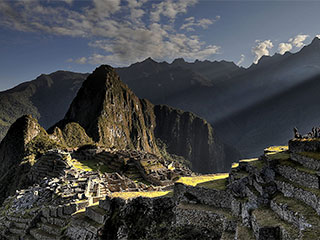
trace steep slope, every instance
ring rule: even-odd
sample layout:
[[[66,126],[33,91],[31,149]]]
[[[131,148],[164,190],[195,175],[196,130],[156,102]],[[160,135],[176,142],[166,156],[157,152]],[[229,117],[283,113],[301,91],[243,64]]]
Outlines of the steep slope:
[[[161,104],[166,104],[186,111],[190,111],[204,118],[215,126],[219,123],[216,129],[219,135],[228,143],[237,145],[240,152],[247,154],[243,156],[253,156],[258,151],[272,142],[279,143],[273,136],[262,138],[259,136],[269,136],[273,132],[277,132],[278,140],[288,138],[287,130],[281,131],[277,131],[278,127],[271,128],[271,124],[262,127],[266,121],[263,119],[275,119],[281,111],[282,124],[291,126],[294,123],[289,119],[301,117],[303,115],[295,114],[290,115],[290,112],[278,107],[278,103],[271,106],[275,110],[269,111],[269,115],[274,113],[275,117],[267,116],[256,111],[250,113],[250,109],[255,109],[256,105],[268,101],[275,96],[279,96],[285,91],[306,82],[311,78],[320,74],[320,39],[315,38],[310,45],[304,47],[298,52],[294,54],[288,53],[282,55],[276,54],[272,57],[266,56],[261,58],[258,64],[254,64],[248,69],[240,69],[233,71],[227,76],[222,77],[213,81],[212,85],[196,84],[192,85],[188,83],[186,88],[172,90],[169,86],[174,86],[174,80],[170,82],[170,76],[161,75],[161,72],[155,75],[159,76],[158,83],[162,82],[167,86],[156,87],[145,82],[154,80],[151,73],[140,79],[130,78],[129,74],[126,76],[129,86],[133,86],[137,82],[144,83],[139,85],[139,91],[143,94],[145,91],[151,101],[155,100]],[[219,72],[219,68],[212,65],[210,69],[205,66],[210,64],[205,61],[190,64],[178,59],[171,64],[171,67],[177,67],[188,66],[187,70],[183,68],[186,72],[189,71],[196,72],[208,80],[208,76],[213,71]],[[239,118],[233,117],[243,111],[242,117],[248,120],[247,123],[241,123]],[[306,114],[304,117],[310,119],[310,124],[319,118],[311,114]],[[297,108],[304,109],[304,103],[297,101]],[[306,99],[309,93],[301,91],[297,96],[303,95]],[[187,83],[191,78],[192,74],[187,74],[184,78]],[[162,94],[160,89],[169,89],[168,94]],[[166,96],[158,99],[158,95]],[[262,108],[268,107],[261,104]],[[260,116],[265,116],[265,118],[260,118]],[[284,114],[288,113],[288,117]],[[247,116],[251,116],[250,120]],[[258,126],[259,130],[254,126]]]
[[[41,128],[36,119],[32,118],[29,114],[18,119],[10,128],[5,138],[1,141],[0,146],[0,202],[7,196],[14,193],[17,188],[20,188],[28,185],[28,179],[25,178],[25,174],[30,168],[33,163],[35,155],[39,154],[38,150],[43,151],[49,148],[53,147],[53,145],[49,146],[51,142],[48,135],[45,132],[43,128]],[[30,158],[25,158],[28,154]]]
[[[210,124],[191,113],[186,113],[163,106],[155,106],[146,100],[140,99],[123,83],[120,80],[114,69],[109,66],[102,65],[91,74],[83,84],[76,97],[72,103],[64,119],[51,128],[48,132],[53,133],[63,142],[70,142],[65,133],[67,128],[77,136],[77,132],[82,131],[86,133],[90,139],[99,144],[113,148],[120,149],[135,149],[153,153],[157,155],[162,153],[157,144],[157,138],[168,145],[168,153],[175,154],[184,157],[192,163],[194,171],[207,172],[220,171],[227,168],[235,158],[227,158],[225,146],[217,140]],[[85,144],[89,141],[87,137],[81,144]],[[75,147],[72,143],[68,146]],[[80,145],[79,141],[74,145]],[[233,157],[237,156],[235,151]],[[169,114],[170,118],[165,117]]]
[[[63,117],[69,106],[72,100],[76,94],[82,83],[87,76],[87,74],[74,73],[63,71],[59,71],[48,75],[43,74],[35,80],[21,84],[14,88],[0,93],[0,140],[4,137],[11,124],[20,117],[26,114],[30,114],[39,120],[40,124],[46,128],[53,124]]]
[[[132,149],[143,150],[154,153],[159,153],[155,143],[153,132],[155,125],[155,118],[152,111],[152,105],[148,101],[142,100],[135,96],[133,92],[124,84],[120,80],[114,69],[109,66],[103,65],[96,69],[87,79],[83,84],[71,105],[64,119],[56,125],[63,129],[67,124],[73,122],[78,123],[95,142],[119,149],[123,149],[128,148]]]
[[[161,139],[168,146],[168,151],[184,157],[185,158],[191,160],[193,170],[201,173],[209,172],[213,169],[217,169],[221,170],[230,168],[230,162],[227,161],[227,153],[226,148],[216,137],[212,127],[209,123],[189,112],[185,112],[163,105],[154,106],[154,110],[156,118],[156,126],[155,133],[156,137]],[[228,159],[232,159],[231,154],[230,154]],[[214,161],[208,161],[208,159],[214,159]]]
[[[254,154],[261,154],[261,147],[265,147],[273,144],[280,145],[285,143],[288,138],[292,137],[293,132],[292,130],[295,126],[304,133],[312,126],[317,126],[320,119],[319,106],[320,98],[319,94],[320,88],[320,75],[309,79],[299,84],[269,98],[259,102],[252,106],[242,111],[236,113],[221,121],[215,122],[216,129],[226,138],[223,140],[229,139],[229,144],[231,144],[241,151],[244,156],[254,156]],[[250,149],[245,146],[250,145]]]

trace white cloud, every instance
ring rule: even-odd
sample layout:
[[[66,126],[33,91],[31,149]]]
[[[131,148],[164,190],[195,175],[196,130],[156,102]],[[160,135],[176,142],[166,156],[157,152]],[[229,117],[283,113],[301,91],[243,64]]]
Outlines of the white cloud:
[[[238,67],[239,66],[243,63],[245,59],[245,55],[243,54],[241,54],[239,61],[237,63]]]
[[[115,13],[120,10],[120,0],[93,0],[94,5],[95,7],[92,12],[98,14],[98,16],[103,18],[106,17],[110,16],[111,14]]]
[[[71,8],[65,4],[45,5],[47,1],[22,1],[12,2],[0,1],[0,25],[20,31],[31,32],[44,32],[50,34],[86,38],[90,40],[89,47],[94,48],[95,54],[72,60],[72,61],[80,64],[89,63],[96,64],[104,63],[114,65],[125,65],[151,57],[158,60],[171,60],[178,57],[183,57],[188,60],[202,59],[209,58],[214,54],[218,54],[220,47],[200,40],[200,37],[187,31],[187,27],[180,29],[179,34],[175,26],[174,21],[179,15],[187,12],[188,7],[193,6],[199,0],[167,0],[153,3],[151,9],[143,8],[147,0],[127,0],[126,4],[121,4],[120,0],[94,0],[92,6],[89,5],[80,9],[75,9]],[[187,21],[192,22],[192,27],[198,27],[205,28],[221,17],[217,16],[214,20],[206,19],[195,20],[193,16]],[[144,17],[153,21],[146,23],[141,20]],[[165,17],[166,21],[157,22],[156,20]]]
[[[257,64],[259,60],[262,56],[268,56],[270,55],[269,50],[273,48],[273,44],[271,40],[266,40],[261,42],[260,40],[256,40],[257,45],[252,48],[252,53],[253,53],[255,57],[254,59],[254,63]]]
[[[155,22],[159,22],[162,15],[174,21],[178,13],[186,13],[188,7],[192,6],[198,2],[198,0],[178,0],[174,2],[171,0],[165,0],[161,2],[153,4],[152,6],[153,10],[150,15],[152,21]]]
[[[298,48],[299,48],[305,45],[304,41],[310,36],[308,35],[300,34],[294,37],[289,39],[289,42],[294,46]]]
[[[216,19],[210,19],[204,18],[197,20],[193,17],[186,18],[184,23],[180,28],[180,30],[184,30],[185,29],[190,32],[191,31],[195,31],[194,27],[200,27],[204,29],[207,29],[209,25],[213,25],[212,24],[220,19],[220,16],[217,16]]]
[[[86,57],[82,57],[77,59],[73,62],[75,62],[79,64],[86,64],[87,62],[87,58]]]
[[[291,50],[292,50],[293,47],[292,44],[288,43],[280,43],[278,47],[278,52],[282,55],[287,52]]]

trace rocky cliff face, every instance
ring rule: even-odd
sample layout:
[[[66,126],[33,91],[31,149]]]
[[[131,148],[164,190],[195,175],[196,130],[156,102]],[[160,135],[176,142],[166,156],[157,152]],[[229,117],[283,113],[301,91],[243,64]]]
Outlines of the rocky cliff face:
[[[225,147],[216,137],[212,127],[209,123],[189,112],[184,112],[164,105],[154,106],[154,110],[156,118],[156,126],[155,133],[156,137],[162,140],[167,145],[169,153],[174,153],[181,156],[191,161],[193,170],[202,173],[222,170],[228,168],[228,163],[226,158]]]
[[[10,168],[20,162],[23,157],[25,152],[26,152],[28,143],[37,136],[40,132],[40,126],[35,119],[30,116],[23,116],[16,121],[10,128],[7,135],[0,144],[0,174],[1,176],[7,172]]]
[[[114,69],[109,66],[103,65],[96,69],[87,79],[79,91],[64,119],[48,131],[55,132],[60,139],[70,147],[83,144],[95,142],[102,145],[118,149],[132,149],[141,150],[159,155],[161,155],[156,139],[159,139],[166,144],[168,153],[184,157],[191,162],[194,170],[200,172],[211,172],[224,170],[228,168],[232,160],[228,160],[225,151],[225,146],[217,140],[211,125],[204,120],[192,114],[164,106],[155,106],[146,100],[140,99],[130,90],[126,84],[122,83]],[[72,136],[77,136],[72,140]],[[83,134],[76,134],[80,132]]]
[[[155,126],[155,117],[152,111],[152,104],[145,100],[141,100],[123,83],[120,80],[114,69],[108,66],[103,65],[95,70],[86,80],[73,101],[64,119],[55,125],[63,130],[68,123],[77,122],[93,140],[100,144],[119,149],[123,149],[127,148],[147,151],[153,153],[159,153],[156,145],[153,131]]]
[[[0,144],[0,197],[0,201],[6,196],[8,196],[20,184],[20,180],[22,176],[24,171],[30,167],[29,165],[23,163],[25,155],[28,149],[29,143],[33,140],[39,135],[41,131],[41,127],[35,119],[30,116],[23,116],[16,121],[10,128],[6,136]]]

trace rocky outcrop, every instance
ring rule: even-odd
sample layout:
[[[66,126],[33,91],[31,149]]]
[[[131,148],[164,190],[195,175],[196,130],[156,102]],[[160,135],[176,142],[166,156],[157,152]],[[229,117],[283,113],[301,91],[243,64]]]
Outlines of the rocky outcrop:
[[[102,65],[91,74],[83,84],[76,97],[73,101],[64,119],[55,126],[64,129],[67,124],[74,122],[79,124],[94,141],[100,144],[119,149],[133,149],[142,150],[153,153],[159,153],[158,149],[155,143],[154,131],[155,123],[155,117],[152,110],[152,104],[145,100],[141,100],[123,83],[120,80],[114,69],[109,66]]]
[[[7,135],[0,144],[0,197],[0,201],[2,201],[4,197],[9,195],[14,190],[16,186],[20,184],[20,180],[23,174],[31,166],[28,164],[22,164],[30,143],[41,133],[41,128],[36,119],[26,115],[18,119],[10,128]]]
[[[225,146],[217,139],[211,125],[206,121],[189,112],[185,112],[164,105],[154,106],[154,110],[156,118],[156,123],[155,136],[160,139],[166,144],[168,152],[182,156],[190,161],[192,165],[192,169],[197,172],[206,173],[225,170],[230,167],[231,162],[228,162]]]

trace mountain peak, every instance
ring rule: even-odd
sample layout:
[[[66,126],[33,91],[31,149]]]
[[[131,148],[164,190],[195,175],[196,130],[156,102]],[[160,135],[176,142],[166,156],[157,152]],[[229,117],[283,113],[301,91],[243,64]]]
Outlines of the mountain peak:
[[[11,126],[6,136],[0,144],[0,175],[3,175],[6,170],[13,165],[22,158],[26,150],[27,144],[31,141],[40,133],[41,129],[36,119],[35,119],[30,115],[24,115],[15,121]]]
[[[182,64],[186,63],[184,59],[182,58],[178,58],[174,59],[175,60],[171,63],[174,64]]]
[[[102,65],[95,70],[84,82],[76,97],[73,101],[64,119],[55,125],[62,130],[69,126],[69,132],[73,131],[78,132],[84,130],[89,137],[95,142],[110,147],[114,147],[118,149],[124,149],[128,148],[147,151],[153,153],[158,153],[158,149],[151,140],[154,139],[153,134],[153,129],[155,125],[154,115],[149,111],[151,107],[149,102],[144,100],[140,100],[120,79],[118,75],[114,69],[107,65]],[[77,124],[70,125],[72,122]],[[49,130],[52,131],[55,126]]]
[[[316,37],[315,37],[309,45],[310,46],[316,46],[316,47],[320,46],[320,38]]]
[[[149,57],[147,58],[140,63],[158,63],[150,57]]]

